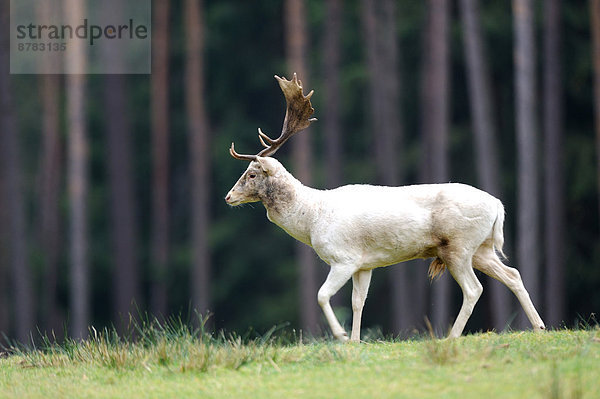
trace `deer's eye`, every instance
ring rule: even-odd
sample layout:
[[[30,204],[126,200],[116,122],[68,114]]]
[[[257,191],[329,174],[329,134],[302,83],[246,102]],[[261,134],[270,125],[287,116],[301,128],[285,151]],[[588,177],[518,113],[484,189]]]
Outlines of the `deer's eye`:
[[[257,175],[255,173],[251,173],[247,176],[251,179],[257,178],[256,177]]]

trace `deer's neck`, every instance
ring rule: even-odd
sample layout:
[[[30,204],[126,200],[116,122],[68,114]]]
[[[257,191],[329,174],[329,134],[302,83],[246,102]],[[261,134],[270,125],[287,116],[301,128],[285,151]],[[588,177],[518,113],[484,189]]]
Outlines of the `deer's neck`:
[[[319,204],[319,190],[313,189],[305,186],[289,174],[285,179],[277,179],[268,187],[261,199],[267,211],[267,216],[269,220],[283,229],[293,237],[306,244],[311,245],[310,233],[315,221],[317,220],[320,207]]]

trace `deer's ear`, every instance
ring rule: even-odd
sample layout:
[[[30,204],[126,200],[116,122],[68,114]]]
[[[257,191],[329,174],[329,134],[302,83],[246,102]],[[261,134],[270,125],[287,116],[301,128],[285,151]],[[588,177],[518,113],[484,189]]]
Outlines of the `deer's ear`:
[[[267,175],[272,176],[276,174],[278,170],[276,163],[272,158],[266,157],[259,157],[261,156],[257,157],[257,161],[259,164],[261,168]]]

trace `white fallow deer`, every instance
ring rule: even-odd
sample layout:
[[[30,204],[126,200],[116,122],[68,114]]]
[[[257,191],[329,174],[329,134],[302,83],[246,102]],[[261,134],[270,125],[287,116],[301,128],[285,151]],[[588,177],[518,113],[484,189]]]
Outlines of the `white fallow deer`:
[[[353,282],[352,301],[353,315],[351,341],[360,341],[361,317],[373,269],[417,258],[434,258],[428,273],[432,278],[448,269],[463,291],[463,304],[448,336],[459,338],[483,289],[474,272],[477,269],[503,283],[516,295],[535,331],[543,330],[545,326],[533,305],[517,270],[503,264],[495,252],[502,254],[504,211],[502,203],[488,193],[464,184],[430,184],[395,187],[363,185],[349,185],[330,190],[319,190],[307,187],[291,175],[272,155],[293,135],[309,126],[315,119],[311,117],[314,111],[310,102],[313,91],[304,97],[301,83],[295,75],[291,81],[275,76],[286,98],[287,108],[281,136],[273,140],[259,129],[259,140],[265,148],[256,155],[239,155],[231,144],[230,153],[236,159],[250,161],[248,168],[224,199],[231,206],[260,201],[266,207],[268,219],[283,229],[291,236],[313,248],[321,259],[331,266],[327,279],[318,292],[318,300],[334,336],[341,341],[349,340],[347,334],[336,318],[329,300],[351,277]]]

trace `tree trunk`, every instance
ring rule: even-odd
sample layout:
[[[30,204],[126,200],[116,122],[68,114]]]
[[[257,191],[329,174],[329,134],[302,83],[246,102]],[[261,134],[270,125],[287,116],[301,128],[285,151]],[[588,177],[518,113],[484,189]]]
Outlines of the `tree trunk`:
[[[70,51],[66,53],[65,63],[79,73],[67,75],[66,80],[67,119],[68,141],[68,175],[70,250],[71,273],[70,286],[71,335],[75,338],[85,338],[90,319],[90,300],[89,277],[88,242],[87,202],[88,188],[88,144],[86,126],[86,76],[80,72],[86,70],[86,63],[85,44],[81,41],[75,40],[69,43]],[[75,25],[84,18],[85,13],[84,6],[79,0],[65,0],[64,5],[65,19],[66,23]]]
[[[561,68],[560,55],[561,39],[560,0],[547,0],[544,5],[544,124],[545,140],[544,144],[545,162],[545,246],[545,259],[546,279],[545,286],[546,296],[545,300],[546,316],[545,320],[548,326],[558,327],[564,321],[566,304],[564,265],[564,216],[565,212],[564,201],[563,144],[563,126]]]
[[[204,98],[204,50],[205,44],[204,37],[204,5],[202,0],[186,0],[185,5],[186,49],[186,105],[187,111],[190,167],[192,200],[191,205],[192,222],[191,229],[191,245],[193,250],[191,288],[193,309],[201,313],[206,313],[210,305],[210,259],[208,243],[210,179],[210,154],[208,138],[208,120]]]
[[[8,243],[10,232],[8,228],[8,212],[5,206],[0,206],[0,333],[10,337],[10,331],[11,325],[9,312],[10,308],[9,297],[9,281],[10,276],[6,266],[10,264],[10,259]],[[4,182],[6,181],[4,168],[0,165],[0,204],[6,204],[7,192]]]
[[[369,100],[374,150],[373,156],[376,166],[378,184],[393,186],[399,185],[403,179],[402,156],[398,155],[402,148],[402,123],[401,116],[398,42],[396,26],[396,9],[394,1],[386,0],[380,2],[372,0],[362,0],[362,15],[365,34],[369,77]],[[395,332],[405,332],[414,327],[416,323],[414,300],[409,283],[409,269],[404,265],[390,270],[390,286],[392,301],[392,324]]]
[[[400,183],[401,164],[396,162],[401,139],[401,126],[399,92],[398,55],[398,42],[396,32],[396,13],[394,1],[386,0],[381,1],[363,0],[363,22],[366,34],[367,60],[369,75],[369,95],[373,134],[374,152],[377,171],[377,179],[380,184],[396,186]]]
[[[167,315],[167,271],[169,256],[169,211],[168,207],[169,169],[169,96],[168,86],[169,62],[169,0],[155,0],[153,13],[154,15],[152,49],[153,59],[151,81],[152,140],[153,170],[151,242],[152,247],[151,262],[153,269],[150,309],[156,317]]]
[[[15,333],[15,338],[23,343],[28,342],[35,325],[35,319],[31,272],[27,256],[27,241],[25,203],[21,183],[21,171],[20,148],[18,140],[17,122],[12,97],[9,69],[9,39],[8,35],[9,17],[9,2],[3,2],[0,6],[0,18],[3,28],[0,35],[0,176],[3,187],[2,192],[5,197],[0,199],[4,203],[7,226],[6,230],[8,242],[9,262],[12,274],[11,278]]]
[[[497,197],[502,198],[499,181],[496,138],[495,123],[492,113],[492,96],[489,79],[489,73],[479,13],[478,0],[461,0],[460,8],[463,30],[463,37],[472,119],[472,125],[475,141],[476,167],[481,188]],[[509,320],[510,310],[510,293],[504,285],[489,277],[487,281],[491,294],[492,324],[497,331],[503,330]]]
[[[68,186],[70,209],[70,234],[71,290],[70,307],[72,316],[71,335],[75,338],[83,338],[86,334],[87,327],[90,319],[89,264],[87,253],[88,249],[87,197],[88,191],[88,147],[85,116],[85,88],[86,82],[84,74],[72,74],[67,76],[67,86],[66,91],[67,101],[68,151]],[[69,21],[79,20],[83,13],[78,4],[67,4],[66,9],[71,9],[72,16]],[[82,50],[74,51],[73,58],[66,62],[83,62],[84,55]],[[73,47],[79,47],[78,42],[73,42]],[[70,1],[66,3],[75,3]]]
[[[115,320],[128,323],[130,315],[135,315],[140,304],[140,280],[137,250],[137,229],[134,183],[132,165],[132,135],[127,107],[127,83],[125,75],[106,75],[104,90],[104,105],[106,112],[111,117],[107,119],[106,129],[107,133],[107,156],[110,196],[111,230],[113,253],[113,291]],[[125,326],[120,323],[115,324],[121,332]]]
[[[56,98],[60,98],[61,88],[61,80],[59,75],[46,74],[57,69],[55,64],[60,59],[53,57],[44,57],[42,65],[42,75],[39,76],[42,113],[42,138],[40,163],[38,167],[39,194],[37,227],[39,244],[42,252],[43,270],[41,301],[42,328],[48,331],[59,332],[63,326],[63,322],[57,299],[57,294],[59,271],[59,261],[62,245],[61,217],[59,204],[62,181],[62,148],[63,144],[60,135],[60,105]],[[56,18],[59,10],[52,9],[49,2],[39,2],[36,11],[41,18]]]
[[[536,114],[536,78],[535,67],[536,51],[534,39],[534,31],[535,23],[533,11],[533,5],[531,0],[513,0],[514,26],[515,45],[514,50],[515,73],[517,153],[518,186],[517,243],[517,260],[525,286],[534,304],[539,304],[539,227],[537,153],[538,149]],[[529,324],[524,313],[520,312],[518,323],[520,327],[525,327]]]
[[[105,76],[104,95],[104,109],[110,117],[106,119],[108,179],[110,192],[110,208],[113,254],[113,304],[115,325],[119,332],[124,332],[131,317],[137,316],[140,304],[140,277],[137,250],[138,229],[136,216],[135,189],[132,161],[132,132],[128,107],[127,92],[127,75],[110,74]],[[122,65],[123,54],[119,47],[102,41],[102,52],[114,70],[123,70]],[[105,0],[102,5],[106,20],[118,20],[123,19],[122,0]]]
[[[58,331],[61,327],[62,322],[57,301],[57,294],[59,271],[59,257],[61,252],[62,242],[61,220],[59,203],[61,190],[62,162],[62,144],[60,136],[59,105],[56,99],[60,89],[60,79],[58,75],[41,75],[42,119],[42,152],[39,172],[40,184],[39,211],[39,237],[44,263],[42,296],[43,296],[42,304],[43,326],[48,330]]]
[[[305,4],[303,0],[286,0],[284,4],[284,11],[286,35],[285,41],[286,45],[288,65],[290,76],[295,72],[303,83],[304,87],[309,87],[308,83],[309,79],[306,63],[306,52],[308,36],[306,27]],[[318,330],[319,320],[319,308],[317,302],[317,259],[311,248],[297,241],[296,245],[297,257],[300,270],[300,316],[301,328],[306,332],[315,334]],[[308,185],[312,184],[312,175],[311,170],[312,160],[310,128],[294,138],[292,152],[295,175],[303,184]]]
[[[326,174],[326,182],[327,188],[334,188],[342,185],[342,149],[340,107],[340,98],[341,94],[340,83],[340,47],[342,20],[342,0],[327,0],[326,8],[327,18],[325,26],[323,54],[324,60],[324,95],[325,99],[323,121],[325,134]]]
[[[597,167],[597,182],[599,213],[600,216],[600,0],[591,0],[590,7],[590,13],[592,33],[592,46],[594,78],[594,111],[595,127],[596,145]]]
[[[449,5],[447,0],[436,1],[430,0],[427,2],[428,16],[426,32],[422,81],[422,114],[421,118],[423,139],[425,143],[422,161],[424,169],[424,174],[430,183],[437,183],[448,182],[449,178],[448,139],[449,115],[449,58],[448,37]],[[444,273],[432,286],[432,323],[436,330],[445,332],[450,324],[449,310],[450,300],[450,280],[449,273]]]

